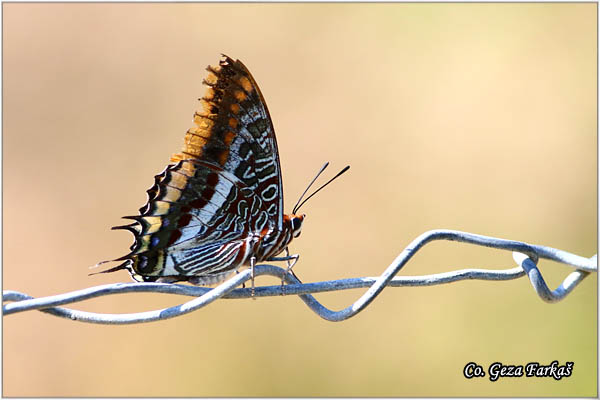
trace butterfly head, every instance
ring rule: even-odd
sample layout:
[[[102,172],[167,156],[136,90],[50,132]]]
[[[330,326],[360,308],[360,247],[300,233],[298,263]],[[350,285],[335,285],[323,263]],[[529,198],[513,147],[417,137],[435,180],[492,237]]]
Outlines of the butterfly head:
[[[296,238],[300,236],[304,218],[305,218],[305,214],[285,214],[284,217],[284,230],[291,233],[289,240]]]
[[[296,238],[300,236],[302,227],[303,221],[305,217],[305,213],[300,215],[291,215],[290,220],[290,226],[292,234],[293,237]]]

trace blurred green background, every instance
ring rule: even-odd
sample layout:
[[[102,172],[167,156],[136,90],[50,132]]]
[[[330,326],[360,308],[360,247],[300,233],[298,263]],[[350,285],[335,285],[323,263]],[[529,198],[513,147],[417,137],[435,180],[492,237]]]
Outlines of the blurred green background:
[[[89,265],[126,254],[132,235],[109,230],[143,205],[154,177],[180,148],[204,88],[201,83],[207,64],[216,65],[222,52],[246,63],[267,99],[279,141],[287,213],[323,161],[331,160],[333,171],[351,163],[351,171],[308,203],[303,234],[290,248],[302,256],[294,270],[304,282],[379,275],[411,240],[429,229],[448,228],[547,245],[590,257],[597,252],[597,24],[595,4],[4,4],[3,9],[3,184],[3,288],[44,296],[130,279],[126,272],[89,277]],[[325,322],[292,296],[243,301],[224,300],[181,318],[133,326],[101,326],[72,322],[33,311],[3,318],[3,396],[597,396],[597,277],[595,273],[562,302],[551,305],[540,301],[526,278],[505,282],[468,281],[434,287],[388,289],[363,313],[343,323]],[[401,275],[420,275],[470,267],[513,268],[512,254],[460,244],[438,242],[427,246],[401,271]],[[495,360],[512,365],[574,361],[573,376],[558,381],[548,378],[464,379],[462,369],[470,360],[486,367]],[[140,312],[178,304],[188,298],[151,294],[110,296],[77,304],[76,309],[110,313]],[[365,290],[317,295],[329,307],[339,310],[358,298]],[[557,287],[571,268],[545,261],[539,265],[550,286]],[[277,283],[277,279],[260,277],[258,285]]]

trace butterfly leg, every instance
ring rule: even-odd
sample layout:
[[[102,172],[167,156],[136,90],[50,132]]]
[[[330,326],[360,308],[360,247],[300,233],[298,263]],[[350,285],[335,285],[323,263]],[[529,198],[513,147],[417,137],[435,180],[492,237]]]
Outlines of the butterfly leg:
[[[245,282],[242,283],[242,288],[245,288]],[[237,270],[235,271],[236,275],[239,274],[239,271]]]
[[[290,256],[289,251],[290,250],[286,247],[285,249],[286,257],[285,257],[287,265],[286,274],[291,273],[295,278],[299,280],[292,270],[292,269],[297,262],[299,258],[299,254],[295,254]],[[282,290],[282,295],[285,295],[285,277],[283,277],[281,282]]]
[[[256,300],[255,293],[255,269],[254,269],[256,262],[256,257],[252,256],[250,259],[251,269],[251,296],[253,300]]]

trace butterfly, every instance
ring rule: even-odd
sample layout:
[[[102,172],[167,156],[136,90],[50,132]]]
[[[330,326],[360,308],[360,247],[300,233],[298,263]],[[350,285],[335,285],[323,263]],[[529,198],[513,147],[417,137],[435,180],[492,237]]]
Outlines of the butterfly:
[[[194,284],[212,284],[222,281],[229,274],[242,266],[272,259],[285,250],[287,256],[277,260],[291,260],[287,247],[292,240],[300,235],[305,215],[297,213],[306,190],[290,214],[283,214],[283,193],[280,160],[274,129],[264,98],[255,80],[242,62],[224,55],[217,67],[207,67],[208,77],[202,81],[208,87],[205,96],[200,99],[203,111],[194,113],[195,126],[186,132],[182,152],[172,155],[170,164],[154,178],[154,185],[147,190],[148,202],[139,209],[139,215],[122,217],[135,222],[112,228],[129,230],[135,236],[129,254],[111,261],[123,261],[121,265],[102,272],[112,272],[127,268],[135,281],[154,282],[187,281]],[[345,169],[311,195],[305,201],[349,168]]]

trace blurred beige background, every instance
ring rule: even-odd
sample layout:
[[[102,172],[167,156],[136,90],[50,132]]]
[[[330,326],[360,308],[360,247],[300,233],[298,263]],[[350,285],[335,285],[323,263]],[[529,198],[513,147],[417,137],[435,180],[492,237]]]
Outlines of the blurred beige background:
[[[276,129],[281,156],[287,213],[323,161],[332,161],[331,173],[349,163],[351,171],[308,203],[303,234],[291,247],[302,256],[294,271],[306,282],[380,274],[406,245],[425,230],[448,228],[547,245],[590,257],[597,251],[596,4],[4,4],[3,181],[3,288],[44,296],[130,279],[126,272],[89,277],[89,265],[126,254],[132,235],[109,230],[143,205],[154,177],[180,148],[203,90],[201,83],[207,64],[216,65],[222,52],[243,61],[253,73],[267,100]],[[525,278],[506,282],[469,281],[434,287],[388,289],[359,316],[337,324],[319,319],[296,297],[220,302],[181,318],[135,326],[103,326],[72,322],[33,311],[3,318],[3,396],[597,396],[597,277],[594,273],[564,301],[551,305],[540,301]],[[512,254],[439,241],[424,248],[400,274],[418,275],[471,267],[513,268]],[[514,365],[574,361],[573,376],[563,379],[464,379],[462,369],[470,360],[486,367],[495,360]],[[188,299],[163,295],[143,294],[106,297],[78,303],[76,309],[112,313],[145,311],[177,304]],[[329,308],[341,309],[359,297],[364,290],[317,295]],[[571,269],[545,260],[539,265],[551,287],[556,287]],[[276,284],[276,279],[262,277],[257,284]]]

